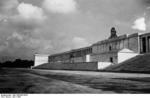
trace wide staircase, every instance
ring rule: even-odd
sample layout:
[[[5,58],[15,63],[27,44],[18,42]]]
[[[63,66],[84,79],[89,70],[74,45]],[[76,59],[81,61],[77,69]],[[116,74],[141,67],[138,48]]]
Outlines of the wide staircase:
[[[141,54],[143,55],[139,55],[126,61],[119,64],[114,65],[109,67],[104,70],[106,71],[111,71],[126,72],[137,72],[150,73],[150,54]]]
[[[98,70],[97,67],[97,62],[82,62],[80,63],[48,63],[44,64],[34,67],[34,69],[43,69],[58,70],[83,70],[90,71],[94,71]]]

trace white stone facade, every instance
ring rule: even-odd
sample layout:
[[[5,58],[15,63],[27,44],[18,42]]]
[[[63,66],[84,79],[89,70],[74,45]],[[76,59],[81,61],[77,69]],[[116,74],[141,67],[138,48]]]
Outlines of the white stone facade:
[[[48,56],[50,55],[40,54],[35,54],[34,66],[38,66],[42,64],[48,63],[49,61],[49,57]]]

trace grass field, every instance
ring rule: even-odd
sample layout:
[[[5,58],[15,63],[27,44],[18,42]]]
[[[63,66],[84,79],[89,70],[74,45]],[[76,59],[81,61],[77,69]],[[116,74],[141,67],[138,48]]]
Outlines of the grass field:
[[[20,69],[0,69],[0,93],[87,93],[100,93],[98,94],[105,93],[105,94],[110,93],[150,93],[150,74],[139,74],[119,73],[115,73],[101,72],[81,71],[70,71],[50,70],[40,70]]]

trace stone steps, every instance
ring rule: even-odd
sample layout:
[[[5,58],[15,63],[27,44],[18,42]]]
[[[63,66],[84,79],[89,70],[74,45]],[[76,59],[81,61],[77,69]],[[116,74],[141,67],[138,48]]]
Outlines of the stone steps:
[[[127,72],[139,72],[150,73],[150,54],[142,54],[144,55],[139,55],[122,63],[112,66],[109,67],[104,70],[106,71],[112,71]]]

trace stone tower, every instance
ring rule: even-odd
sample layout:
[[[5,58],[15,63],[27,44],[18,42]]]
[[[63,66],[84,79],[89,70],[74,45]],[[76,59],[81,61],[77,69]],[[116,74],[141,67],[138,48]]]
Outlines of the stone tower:
[[[114,38],[118,37],[117,36],[116,32],[117,34],[115,27],[112,27],[111,30],[111,34],[109,38],[109,39]]]

